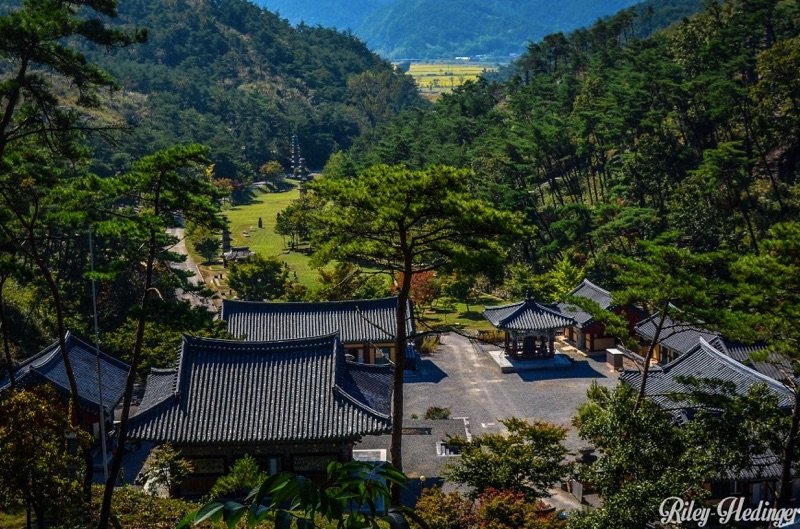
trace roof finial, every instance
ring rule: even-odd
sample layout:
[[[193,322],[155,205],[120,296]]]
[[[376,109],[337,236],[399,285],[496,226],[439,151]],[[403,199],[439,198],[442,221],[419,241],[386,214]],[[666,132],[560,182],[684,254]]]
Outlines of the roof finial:
[[[527,290],[526,288],[525,296],[526,300],[532,300],[531,295],[529,287]]]

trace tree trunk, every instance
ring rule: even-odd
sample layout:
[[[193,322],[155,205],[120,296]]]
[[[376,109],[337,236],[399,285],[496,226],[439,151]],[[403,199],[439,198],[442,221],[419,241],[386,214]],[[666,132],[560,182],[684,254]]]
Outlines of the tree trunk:
[[[407,338],[406,323],[408,316],[407,311],[413,271],[413,264],[410,251],[404,247],[404,271],[400,290],[398,294],[398,304],[396,314],[395,359],[393,394],[391,454],[392,464],[401,472],[403,467],[402,452],[402,436],[404,407],[403,388],[405,365],[405,354]],[[401,505],[401,497],[402,489],[397,485],[392,485],[391,491],[392,497],[392,504],[397,506]],[[402,237],[403,244],[406,238]]]
[[[777,507],[782,508],[786,508],[791,506],[793,493],[793,480],[792,469],[797,441],[800,430],[800,387],[793,387],[794,399],[794,403],[790,430],[784,447],[784,451],[782,459],[782,468],[779,493],[777,500]]]
[[[113,456],[107,480],[105,485],[98,525],[98,529],[108,529],[113,493],[121,468],[124,451],[124,445],[127,439],[129,416],[137,370],[140,365],[146,319],[147,302],[152,288],[154,263],[157,250],[157,233],[155,229],[150,229],[149,245],[146,263],[144,288],[140,303],[140,313],[136,331],[130,369],[127,377],[119,428],[117,443],[117,448]],[[154,213],[157,217],[160,213],[160,199],[161,179],[155,189],[154,208]]]
[[[659,341],[661,332],[666,319],[669,306],[667,302],[661,312],[661,316],[654,335],[645,357],[641,381],[639,390],[632,414],[636,415],[646,394],[646,384],[649,373],[650,363],[654,354],[655,348]]]
[[[3,347],[5,363],[9,375],[10,385],[11,389],[15,388],[16,384],[14,373],[13,359],[11,354],[8,333],[7,323],[5,315],[5,309],[3,293],[4,284],[8,276],[4,276],[0,282],[0,329],[2,332]]]

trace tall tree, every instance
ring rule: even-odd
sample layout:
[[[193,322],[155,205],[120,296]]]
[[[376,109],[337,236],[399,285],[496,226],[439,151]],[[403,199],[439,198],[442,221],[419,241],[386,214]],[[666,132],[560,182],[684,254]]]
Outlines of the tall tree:
[[[323,178],[310,185],[311,191],[325,201],[323,207],[316,211],[312,236],[315,261],[324,263],[334,259],[367,262],[400,278],[396,318],[392,440],[391,455],[393,465],[402,471],[403,383],[407,334],[408,303],[412,277],[416,273],[438,269],[461,269],[478,267],[502,259],[507,249],[497,235],[517,233],[522,222],[518,215],[494,209],[486,202],[475,198],[470,188],[472,180],[470,172],[442,166],[416,171],[397,166],[378,165],[365,170],[354,178]],[[395,486],[392,500],[399,504],[400,492]]]
[[[657,347],[665,338],[686,331],[686,326],[713,307],[713,291],[708,277],[713,277],[713,269],[719,256],[712,254],[695,254],[678,246],[667,236],[655,241],[641,241],[638,245],[638,252],[632,256],[619,255],[612,258],[611,263],[618,273],[616,277],[619,288],[613,292],[614,301],[620,305],[638,305],[654,316],[655,332],[647,347],[642,366],[642,378],[633,412],[637,412],[644,399],[649,371]]]
[[[800,374],[800,331],[796,323],[800,320],[800,223],[788,222],[774,225],[764,240],[758,254],[741,256],[732,266],[734,285],[731,298],[731,309],[724,324],[727,333],[749,342],[760,341],[768,344],[768,348],[757,354],[755,359],[774,363],[781,372],[782,382],[794,393],[794,404],[791,417],[791,426],[784,438],[781,449],[782,473],[778,495],[778,505],[789,506],[793,495],[792,486],[795,462],[800,454],[800,386],[797,381]]]
[[[207,148],[195,145],[174,147],[146,157],[137,162],[130,173],[106,183],[111,197],[124,197],[135,202],[134,211],[127,205],[120,214],[98,226],[98,233],[122,234],[132,240],[140,241],[144,250],[143,290],[137,311],[138,320],[130,360],[131,367],[127,377],[118,433],[118,445],[123,447],[127,439],[129,417],[134,385],[141,360],[146,324],[151,303],[161,295],[154,287],[154,273],[157,263],[170,254],[165,248],[164,232],[178,214],[194,225],[221,229],[222,223],[215,198],[221,196],[205,168]],[[124,450],[114,452],[100,510],[99,529],[108,528],[113,492],[120,472]]]
[[[112,87],[113,82],[109,75],[85,59],[69,42],[74,38],[108,47],[123,46],[145,39],[144,32],[129,33],[107,27],[102,17],[116,17],[116,0],[25,0],[18,9],[11,9],[0,17],[0,58],[8,63],[4,71],[11,74],[0,78],[0,203],[5,235],[16,243],[38,269],[46,282],[56,310],[60,346],[65,350],[65,330],[62,300],[50,265],[42,248],[47,239],[42,226],[47,204],[52,208],[59,200],[48,196],[66,176],[63,166],[53,169],[56,157],[73,161],[81,155],[79,131],[91,129],[92,125],[79,117],[76,108],[95,105],[95,90],[99,87]],[[77,398],[77,387],[69,357],[65,354],[63,358],[73,399]],[[74,88],[74,105],[53,86],[55,78]],[[14,221],[17,230],[9,230],[8,221]],[[78,420],[73,411],[73,423]]]

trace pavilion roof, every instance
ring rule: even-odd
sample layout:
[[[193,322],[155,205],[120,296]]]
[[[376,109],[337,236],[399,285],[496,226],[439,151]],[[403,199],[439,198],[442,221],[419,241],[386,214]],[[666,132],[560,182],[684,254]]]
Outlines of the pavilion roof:
[[[765,384],[771,392],[777,396],[781,407],[790,407],[793,401],[790,392],[785,386],[774,379],[747,366],[731,357],[719,348],[720,342],[710,342],[701,337],[692,349],[662,367],[652,367],[647,380],[646,389],[647,397],[665,409],[675,412],[683,412],[692,406],[682,401],[681,396],[689,393],[694,390],[688,383],[692,378],[700,382],[707,381],[717,384],[722,383],[731,385],[739,395],[745,395],[754,384]],[[641,380],[641,373],[637,370],[624,371],[621,377],[622,381],[634,387],[639,387]]]
[[[563,314],[557,306],[540,303],[530,297],[522,301],[511,304],[486,308],[482,315],[498,329],[517,331],[547,331],[567,327],[575,324],[575,320],[571,316]]]
[[[388,298],[339,301],[309,302],[256,302],[223,300],[222,317],[227,323],[227,330],[232,336],[250,341],[269,341],[308,338],[338,333],[344,343],[376,342],[394,342],[396,329],[397,296]],[[409,302],[407,312],[406,331],[410,337],[415,331],[412,306]]]
[[[98,382],[98,359],[102,384],[102,400],[104,408],[108,411],[114,408],[123,396],[129,368],[127,364],[100,351],[68,331],[65,337],[67,353],[71,363],[77,386],[79,402],[84,406],[96,409],[100,406],[100,388]],[[15,366],[15,380],[21,384],[51,383],[60,395],[70,398],[70,388],[59,340]],[[0,392],[10,386],[10,379],[6,373],[0,379]]]

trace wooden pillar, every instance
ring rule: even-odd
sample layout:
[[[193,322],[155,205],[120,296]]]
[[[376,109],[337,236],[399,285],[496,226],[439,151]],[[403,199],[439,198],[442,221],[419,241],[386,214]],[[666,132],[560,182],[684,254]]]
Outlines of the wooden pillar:
[[[510,331],[507,330],[503,333],[505,334],[504,345],[504,350],[507,355],[509,352],[509,337]]]
[[[512,356],[516,357],[517,353],[517,337],[515,332],[512,332],[511,341],[512,339]]]
[[[549,354],[551,357],[554,356],[555,352],[554,343],[555,334],[554,330],[551,329],[548,333],[549,345],[548,343]]]

